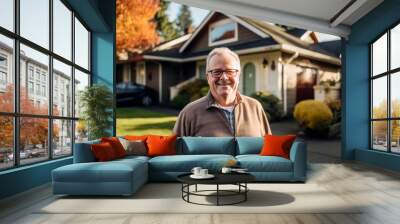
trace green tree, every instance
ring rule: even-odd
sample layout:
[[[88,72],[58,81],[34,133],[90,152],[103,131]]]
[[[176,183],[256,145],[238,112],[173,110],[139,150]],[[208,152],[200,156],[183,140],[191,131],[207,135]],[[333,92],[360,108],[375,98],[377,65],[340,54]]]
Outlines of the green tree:
[[[112,121],[112,109],[113,103],[112,94],[110,90],[105,86],[101,84],[95,84],[94,86],[86,87],[84,91],[80,92],[80,106],[83,110],[81,117],[88,129],[89,135],[89,139],[96,139],[101,137],[110,136],[107,130],[111,127]]]
[[[174,24],[170,21],[168,15],[167,16],[166,12],[168,9],[170,2],[164,1],[166,0],[161,0],[159,4],[160,9],[159,10],[156,15],[157,27],[157,31],[159,35],[162,39],[162,41],[168,41],[174,39],[178,37],[178,32]]]
[[[180,8],[180,9],[176,22],[178,30],[179,35],[183,35],[187,33],[193,28],[192,25],[193,22],[191,12],[188,5],[182,5]]]

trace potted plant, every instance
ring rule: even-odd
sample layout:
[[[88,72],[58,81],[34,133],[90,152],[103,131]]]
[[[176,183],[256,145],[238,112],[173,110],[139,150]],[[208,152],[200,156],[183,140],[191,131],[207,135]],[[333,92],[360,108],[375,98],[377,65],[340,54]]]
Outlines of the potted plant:
[[[80,98],[79,105],[82,111],[81,118],[86,126],[87,128],[89,141],[90,140],[96,139],[107,136],[110,136],[110,134],[107,130],[111,127],[112,123],[112,109],[113,105],[112,94],[110,90],[104,85],[100,84],[96,84],[91,86],[86,87],[80,94]]]

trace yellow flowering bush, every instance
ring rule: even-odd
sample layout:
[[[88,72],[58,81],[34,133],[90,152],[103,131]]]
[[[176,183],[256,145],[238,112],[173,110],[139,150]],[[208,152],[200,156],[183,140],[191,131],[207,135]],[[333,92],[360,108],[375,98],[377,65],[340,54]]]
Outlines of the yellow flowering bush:
[[[333,118],[333,114],[330,108],[323,102],[318,101],[314,100],[305,100],[298,103],[295,107],[293,115],[300,125],[301,126],[309,129],[318,131],[319,130],[326,130],[331,123]]]

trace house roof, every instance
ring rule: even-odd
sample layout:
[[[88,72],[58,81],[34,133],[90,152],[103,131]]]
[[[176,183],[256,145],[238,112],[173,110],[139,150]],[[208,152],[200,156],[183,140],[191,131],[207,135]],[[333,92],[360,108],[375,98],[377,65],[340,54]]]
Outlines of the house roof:
[[[222,12],[226,14],[237,15],[260,20],[269,21],[277,24],[281,24],[293,27],[297,27],[309,30],[340,36],[346,38],[350,35],[350,26],[356,22],[385,0],[303,0],[299,1],[287,0],[253,0],[249,1],[237,0],[182,0],[172,0],[177,3],[208,10]]]
[[[309,31],[301,29],[295,28],[287,30],[270,23],[247,18],[228,15],[223,14],[226,16],[237,22],[257,34],[260,38],[253,41],[243,43],[233,43],[229,44],[229,48],[234,51],[242,51],[246,49],[260,49],[260,47],[279,46],[284,49],[283,44],[287,50],[289,45],[290,53],[295,49],[303,49],[310,53],[314,52],[336,58],[335,63],[336,65],[338,60],[336,52],[334,53],[330,52],[331,48],[323,49],[317,44],[311,44],[301,39],[304,34]],[[191,52],[186,50],[186,49],[195,38],[203,29],[208,22],[217,12],[211,12],[202,22],[193,34],[175,39],[176,43],[167,48],[163,48],[159,46],[143,53],[144,58],[151,59],[149,58],[155,59],[158,57],[165,59],[169,58],[173,61],[181,61],[190,58],[202,56],[207,56],[209,49],[202,51]],[[290,46],[296,47],[291,49]],[[319,57],[313,57],[317,59]]]
[[[200,56],[204,55],[208,55],[209,51],[209,50],[200,51],[194,52],[190,52],[186,51],[181,53],[179,52],[179,48],[175,48],[171,49],[162,51],[153,51],[145,52],[145,55],[159,56],[164,57],[170,57],[182,59],[184,58]],[[238,44],[230,45],[229,48],[234,51],[246,49],[259,47],[272,45],[276,45],[277,43],[274,39],[270,38],[264,38],[266,39],[261,39],[249,42],[242,43]]]
[[[293,29],[288,29],[286,32],[290,34],[299,38],[300,38],[308,31],[300,28],[291,28]]]
[[[212,17],[218,13],[219,12],[210,12],[203,20],[199,26],[196,29],[192,36],[181,46],[179,50],[180,52],[184,52],[184,51],[195,38],[203,29],[206,24],[210,21]],[[261,38],[265,38],[267,37],[265,33],[257,29],[253,26],[252,26],[238,17],[230,15],[227,15],[223,14],[226,16],[237,22],[261,37]]]
[[[162,43],[161,43],[153,48],[152,51],[158,51],[167,50],[175,48],[180,47],[192,36],[192,33],[191,33],[184,35],[180,37],[176,38],[172,40],[166,41]]]
[[[318,48],[336,56],[337,57],[339,57],[341,53],[341,40],[333,40],[331,41],[327,41],[321,42],[317,44],[313,44],[310,46],[314,47],[318,47]]]
[[[335,49],[332,53],[331,51],[335,45],[332,45],[331,48],[321,48],[319,43],[315,44],[311,44],[301,39],[301,37],[308,31],[300,29],[293,29],[289,32],[282,28],[270,23],[263,21],[256,20],[247,18],[241,18],[248,22],[262,31],[266,33],[273,38],[280,44],[287,44],[296,46],[302,48],[320,53],[325,54],[336,57],[338,56],[337,52],[341,50],[340,49],[340,41],[338,47],[339,49]]]

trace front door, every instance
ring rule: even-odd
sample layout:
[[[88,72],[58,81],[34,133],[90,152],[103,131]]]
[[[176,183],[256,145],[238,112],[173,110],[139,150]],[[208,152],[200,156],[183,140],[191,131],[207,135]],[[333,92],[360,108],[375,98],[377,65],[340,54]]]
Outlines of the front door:
[[[296,103],[305,100],[310,99],[314,99],[314,88],[312,88],[316,85],[317,77],[317,72],[315,69],[307,68],[303,68],[302,72],[298,73],[297,78],[296,99]]]
[[[245,95],[250,95],[254,93],[255,91],[255,65],[252,63],[248,63],[244,66],[243,73],[243,91]]]

